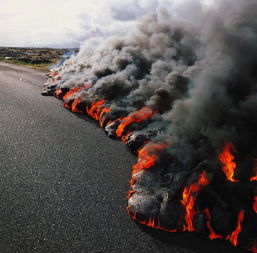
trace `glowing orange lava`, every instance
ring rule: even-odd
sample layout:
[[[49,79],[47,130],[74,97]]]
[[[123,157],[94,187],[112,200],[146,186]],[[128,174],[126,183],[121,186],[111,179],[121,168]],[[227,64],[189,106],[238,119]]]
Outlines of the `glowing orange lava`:
[[[254,199],[253,206],[253,210],[254,208],[255,213],[257,213],[257,196],[255,196]]]
[[[131,124],[136,122],[137,123],[144,121],[144,120],[149,118],[153,116],[156,112],[155,112],[150,108],[146,106],[144,106],[138,111],[131,113],[127,116],[124,118],[123,118],[116,131],[117,138],[122,136],[124,131],[127,126]]]
[[[59,99],[60,99],[62,95],[62,93],[61,89],[57,89],[56,91],[55,89],[54,96]]]
[[[231,152],[237,152],[237,151],[233,144],[228,142],[226,142],[224,146],[223,150],[219,155],[219,159],[220,161],[223,165],[223,171],[225,174],[228,180],[232,182],[239,182],[239,180],[235,180],[234,177],[235,170],[237,166],[235,162],[234,161],[234,157]]]
[[[138,159],[137,163],[133,166],[132,176],[138,172],[139,171],[147,169],[155,165],[156,163],[157,156],[156,152],[159,150],[161,150],[167,147],[169,145],[166,143],[159,144],[155,143],[149,143],[143,147],[139,152],[138,155]]]
[[[145,225],[149,227],[159,229],[168,232],[177,232],[177,230],[175,229],[169,229],[162,227],[161,228],[160,221],[159,217],[150,217],[150,218],[143,221],[138,219],[137,216],[137,212],[136,210],[133,214],[131,211],[131,207],[129,206],[128,205],[127,210],[128,214],[135,220],[139,223]]]
[[[76,93],[83,89],[85,87],[76,87],[72,89],[64,95],[63,100],[66,100],[70,98]]]
[[[82,113],[80,114],[85,113],[80,109],[78,107],[78,105],[82,102],[81,99],[82,98],[79,98],[75,99],[71,106],[71,111],[77,113]]]
[[[109,112],[112,110],[109,108],[103,108],[100,114],[99,119],[100,117],[99,122],[100,126],[103,127],[104,123],[104,122],[106,118],[104,117],[105,113]]]
[[[99,100],[101,101],[94,102],[90,105],[92,106],[86,108],[86,110],[87,114],[93,118],[98,121],[100,120],[100,116],[102,111],[104,107],[105,100]]]
[[[252,251],[253,253],[257,253],[257,241],[255,240],[251,245],[249,251]]]
[[[253,181],[257,181],[257,159],[254,159],[254,170],[253,168],[254,174],[250,179],[251,183]]]
[[[242,226],[241,225],[244,219],[244,212],[245,214],[244,210],[241,210],[238,215],[237,224],[236,228],[235,229],[231,234],[231,235],[226,238],[228,241],[228,238],[230,242],[233,246],[237,246],[238,244],[238,236],[240,233],[242,229]]]
[[[132,187],[136,181],[137,180],[136,177],[132,177],[129,184],[130,188],[129,193],[128,191],[127,199],[129,199],[135,192],[136,191],[132,190]]]
[[[209,238],[210,240],[217,239],[223,239],[223,236],[221,235],[216,234],[214,230],[211,225],[211,214],[209,209],[205,209],[204,211],[206,215],[207,219],[206,220],[206,224],[209,230],[210,234],[209,233]]]
[[[184,224],[184,231],[186,230],[191,231],[195,231],[195,229],[193,225],[193,220],[196,213],[195,208],[194,210],[195,201],[197,197],[197,194],[203,187],[208,185],[209,183],[209,181],[207,179],[207,175],[206,171],[203,171],[199,178],[198,182],[197,182],[185,187],[182,196],[181,204],[184,206],[186,211],[185,218],[186,224]]]

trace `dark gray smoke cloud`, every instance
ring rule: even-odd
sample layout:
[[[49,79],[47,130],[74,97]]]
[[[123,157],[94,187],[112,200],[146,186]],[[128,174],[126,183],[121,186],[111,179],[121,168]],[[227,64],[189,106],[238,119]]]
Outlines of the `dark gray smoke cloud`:
[[[148,16],[138,25],[137,29],[124,36],[113,36],[105,40],[97,39],[87,41],[78,54],[67,61],[59,69],[60,79],[57,84],[57,88],[71,88],[89,83],[93,84],[92,88],[80,91],[75,97],[81,97],[87,104],[104,99],[111,110],[105,116],[112,121],[147,106],[157,113],[147,121],[133,126],[134,135],[131,141],[145,133],[151,141],[146,148],[153,143],[171,143],[161,151],[150,151],[157,154],[156,165],[132,175],[135,181],[132,187],[133,193],[128,200],[133,213],[138,212],[143,218],[158,217],[165,228],[177,228],[183,208],[180,201],[183,189],[189,184],[196,181],[202,171],[207,171],[209,184],[204,191],[206,197],[200,196],[204,203],[199,205],[199,209],[210,208],[216,232],[224,236],[234,229],[236,216],[240,209],[247,210],[244,226],[246,232],[242,234],[243,245],[247,246],[256,236],[256,218],[253,214],[252,199],[256,192],[256,185],[249,180],[253,172],[253,162],[257,155],[257,71],[257,0],[220,0],[211,8],[207,9],[196,1],[181,7],[179,12],[174,13],[161,9]],[[222,151],[225,142],[232,142],[237,149],[236,160],[238,167],[235,176],[241,183],[227,183],[217,155]],[[199,214],[197,229],[201,230],[203,217]],[[123,18],[128,19],[137,14],[128,12]],[[247,233],[251,234],[245,239]],[[251,225],[246,225],[251,220]]]

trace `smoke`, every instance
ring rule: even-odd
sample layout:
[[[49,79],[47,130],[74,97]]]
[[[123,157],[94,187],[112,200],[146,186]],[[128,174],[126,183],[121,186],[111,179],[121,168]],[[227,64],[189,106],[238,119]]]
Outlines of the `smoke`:
[[[113,34],[121,33],[130,28],[136,21],[136,20],[149,11],[153,11],[158,6],[158,1],[152,0],[151,1],[139,0],[135,2],[131,0],[122,1],[122,4],[116,0],[98,0],[97,4],[91,0],[84,1],[82,0],[67,1],[57,0],[53,1],[47,0],[38,0],[36,3],[32,0],[24,0],[22,1],[11,0],[7,1],[2,1],[0,13],[1,17],[0,29],[1,33],[0,46],[14,46],[53,47],[72,48],[79,47],[86,39],[99,36],[101,37]],[[119,5],[125,9],[118,7]],[[124,20],[122,16],[126,17]]]
[[[157,216],[161,225],[152,224],[151,226],[181,230],[181,215],[184,211],[180,201],[182,192],[187,186],[195,183],[203,171],[207,171],[208,185],[197,181],[195,193],[200,191],[198,203],[199,210],[211,210],[214,229],[224,237],[235,228],[237,214],[242,209],[247,209],[245,220],[252,223],[242,233],[243,246],[247,246],[256,236],[256,216],[253,215],[252,200],[256,192],[256,185],[249,180],[253,173],[254,160],[257,156],[257,115],[257,56],[257,2],[253,0],[218,0],[211,8],[196,1],[191,1],[177,7],[175,14],[168,9],[169,3],[163,4],[166,8],[161,8],[144,18],[135,29],[123,36],[112,36],[106,39],[98,38],[87,40],[78,54],[65,62],[58,70],[61,79],[56,83],[55,89],[72,88],[90,83],[92,87],[83,89],[73,95],[73,99],[79,98],[84,104],[89,105],[101,100],[105,100],[105,108],[111,109],[104,114],[107,131],[115,131],[121,122],[127,122],[132,118],[136,123],[129,125],[127,131],[131,134],[122,133],[127,139],[128,146],[133,145],[137,139],[144,147],[143,152],[139,154],[139,164],[144,160],[143,165],[135,165],[129,198],[129,212],[135,218],[142,221]],[[219,158],[225,143],[233,143],[237,150],[236,155],[237,168],[235,176],[241,183],[231,183],[226,180]],[[204,216],[200,213],[196,219],[196,230],[202,230],[203,219],[211,215],[206,211]],[[124,18],[129,21],[138,12],[128,9]],[[143,121],[139,117],[146,106],[151,113]],[[119,13],[114,8],[116,18],[120,20]],[[229,241],[236,246],[232,239],[232,234]],[[165,145],[160,148],[157,143]],[[188,225],[184,230],[190,230]]]

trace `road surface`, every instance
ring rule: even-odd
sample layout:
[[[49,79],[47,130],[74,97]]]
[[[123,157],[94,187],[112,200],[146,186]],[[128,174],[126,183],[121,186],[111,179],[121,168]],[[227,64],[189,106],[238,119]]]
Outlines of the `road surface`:
[[[122,143],[109,139],[93,120],[71,113],[62,107],[61,101],[51,97],[44,97],[40,95],[42,85],[46,80],[45,72],[26,67],[0,62],[0,215],[0,253],[74,253],[101,252],[145,252],[150,253],[162,252],[179,253],[244,252],[241,250],[233,248],[227,243],[219,241],[211,242],[188,233],[180,234],[171,234],[150,229],[140,226],[130,219],[125,210],[128,185],[132,166],[136,160]]]

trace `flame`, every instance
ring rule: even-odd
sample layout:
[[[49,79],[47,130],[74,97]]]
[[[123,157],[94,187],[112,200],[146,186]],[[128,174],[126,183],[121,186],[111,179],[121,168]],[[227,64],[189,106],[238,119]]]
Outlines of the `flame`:
[[[253,208],[256,214],[257,212],[257,195],[255,196],[254,197]]]
[[[166,143],[159,144],[155,143],[149,143],[143,147],[139,152],[138,155],[138,159],[137,163],[133,166],[132,176],[136,174],[139,171],[147,169],[155,165],[156,163],[157,156],[156,151],[161,150],[167,147],[169,145]]]
[[[253,181],[257,181],[257,159],[254,159],[254,167],[253,172],[254,170],[254,177],[253,175],[250,179],[251,183]]]
[[[124,118],[123,118],[116,131],[117,136],[120,137],[122,136],[124,131],[127,126],[135,122],[139,123],[140,122],[144,121],[144,120],[149,118],[153,116],[156,112],[155,112],[150,108],[146,106],[144,106],[138,111],[134,112],[130,114]]]
[[[63,96],[63,100],[68,100],[69,99],[76,93],[83,89],[85,87],[76,87],[72,89]]]
[[[233,144],[228,142],[226,142],[223,149],[222,153],[219,154],[219,159],[222,164],[223,164],[223,168],[222,168],[228,180],[232,182],[239,182],[239,180],[236,180],[232,177],[234,177],[235,170],[237,165],[236,164],[234,161],[234,157],[231,152],[231,151],[236,152],[238,152],[237,151]]]
[[[200,175],[198,182],[192,184],[184,188],[183,195],[182,193],[182,198],[181,202],[182,204],[185,208],[186,212],[185,219],[186,223],[184,226],[184,231],[186,230],[191,231],[195,231],[195,229],[193,225],[193,220],[196,213],[195,209],[194,208],[195,202],[197,197],[197,193],[202,189],[202,187],[206,186],[210,183],[209,182],[207,179],[207,175],[206,171],[203,170],[203,171]]]
[[[207,218],[206,219],[206,223],[208,230],[209,228],[210,235],[209,233],[209,238],[210,240],[217,239],[223,239],[223,236],[221,235],[216,234],[214,230],[211,225],[211,214],[209,209],[208,208],[204,210],[205,213]]]
[[[238,236],[240,233],[242,229],[241,223],[243,222],[244,218],[244,210],[241,210],[238,215],[237,223],[237,227],[235,229],[231,234],[231,235],[226,238],[227,240],[229,239],[231,244],[234,246],[237,246],[238,242]]]

